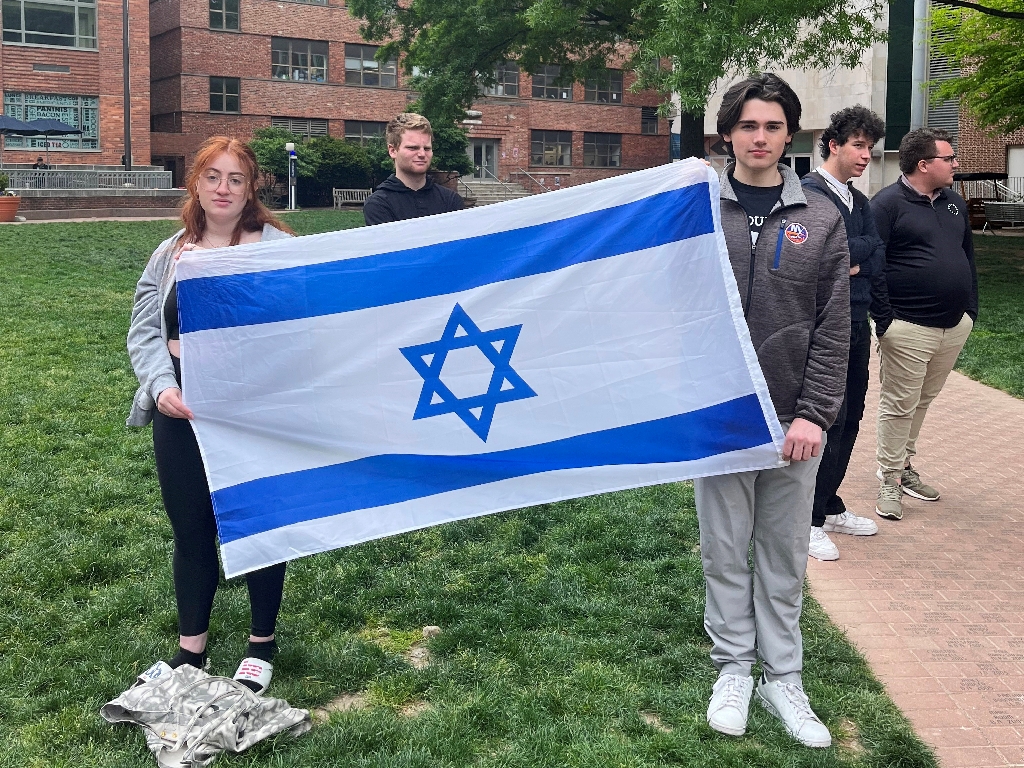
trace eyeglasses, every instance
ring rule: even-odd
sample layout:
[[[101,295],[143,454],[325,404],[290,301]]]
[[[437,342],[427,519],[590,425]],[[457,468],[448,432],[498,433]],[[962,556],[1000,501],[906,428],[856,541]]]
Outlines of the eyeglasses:
[[[929,160],[938,159],[943,160],[948,163],[952,163],[958,159],[956,153],[951,155],[943,156],[935,156],[925,159]]]
[[[200,183],[206,191],[214,191],[220,187],[224,178],[221,174],[214,172],[208,172],[200,175]],[[227,182],[230,193],[240,193],[245,189],[246,181],[246,177],[241,174],[231,174],[227,176]]]

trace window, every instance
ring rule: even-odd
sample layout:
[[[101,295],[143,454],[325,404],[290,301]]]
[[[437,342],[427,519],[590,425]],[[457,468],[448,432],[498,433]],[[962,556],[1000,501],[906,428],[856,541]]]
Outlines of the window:
[[[519,96],[519,66],[513,62],[504,62],[495,68],[495,85],[482,87],[481,92],[486,96],[515,97]]]
[[[814,148],[814,141],[813,132],[805,131],[795,134],[785,156],[779,162],[791,167],[801,177],[812,170],[812,159]]]
[[[572,136],[571,132],[534,130],[532,132],[530,165],[559,166],[571,166],[571,142]]]
[[[584,133],[584,166],[605,167],[621,167],[621,149],[622,143],[621,134],[599,133]]]
[[[641,134],[652,135],[657,135],[659,131],[658,120],[658,109],[655,107],[641,107]]]
[[[587,79],[585,86],[585,101],[589,102],[622,104],[623,78],[621,70],[614,70],[608,69],[604,75],[594,79]]]
[[[350,44],[345,44],[345,54],[346,84],[352,84],[393,88],[397,87],[397,59],[391,58],[382,64],[378,62],[374,58],[378,50],[377,46]]]
[[[274,37],[272,41],[272,77],[276,79],[322,83],[327,81],[328,42],[324,42]]]
[[[96,0],[2,0],[2,39],[4,43],[22,43],[76,48],[97,49],[96,16]]]
[[[345,136],[345,140],[364,146],[372,139],[384,135],[387,123],[383,122],[360,121],[346,120],[344,124]]]
[[[532,98],[543,98],[567,100],[572,100],[572,84],[562,85],[555,85],[555,81],[561,76],[561,67],[556,65],[549,65],[541,68],[539,72],[533,73],[532,90]]]
[[[306,138],[311,138],[317,136],[324,136],[328,135],[328,121],[325,119],[310,119],[279,117],[271,117],[271,127],[284,129],[295,135]]]
[[[3,99],[4,114],[24,121],[48,118],[56,119],[82,130],[83,135],[38,137],[6,136],[5,143],[7,148],[39,149],[54,148],[58,144],[60,149],[83,150],[98,149],[98,125],[99,99],[94,96],[65,95],[6,92]]]
[[[239,0],[209,0],[209,10],[210,20],[209,24],[211,29],[232,30],[239,30]]]
[[[240,78],[210,77],[210,112],[240,113]]]

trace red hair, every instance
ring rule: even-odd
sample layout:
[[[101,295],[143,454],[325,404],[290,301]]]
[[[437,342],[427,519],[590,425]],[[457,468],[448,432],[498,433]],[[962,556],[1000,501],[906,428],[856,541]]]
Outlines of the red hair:
[[[205,141],[198,151],[192,166],[186,176],[185,184],[189,194],[182,211],[182,219],[185,229],[181,242],[198,242],[204,235],[206,227],[206,214],[201,205],[198,194],[198,186],[200,175],[209,168],[219,155],[226,152],[234,156],[242,167],[247,181],[247,199],[241,215],[232,234],[230,245],[238,245],[244,232],[261,231],[266,223],[286,233],[294,234],[293,230],[274,215],[260,201],[258,196],[259,168],[256,156],[248,145],[236,139],[223,136],[214,136]]]

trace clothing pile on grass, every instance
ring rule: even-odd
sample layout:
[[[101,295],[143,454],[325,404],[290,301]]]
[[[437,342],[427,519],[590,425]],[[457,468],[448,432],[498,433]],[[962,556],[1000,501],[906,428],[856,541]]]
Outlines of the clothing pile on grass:
[[[107,722],[136,724],[144,728],[147,744],[161,768],[195,768],[208,765],[223,751],[240,752],[269,737],[286,732],[296,737],[311,729],[310,711],[291,707],[286,700],[258,696],[241,683],[228,678],[212,676],[188,664],[173,669],[161,660],[141,675],[132,687],[102,707],[100,714]]]

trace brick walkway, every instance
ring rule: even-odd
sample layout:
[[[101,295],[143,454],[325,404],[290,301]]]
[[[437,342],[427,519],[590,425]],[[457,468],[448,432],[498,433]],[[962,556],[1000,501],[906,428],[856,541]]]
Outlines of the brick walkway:
[[[935,750],[943,768],[986,768],[990,766],[1024,766],[1024,402],[954,372],[930,410],[922,432],[915,468],[943,494],[938,502],[922,502],[905,497],[903,521],[883,521],[873,513],[878,481],[874,478],[875,420],[877,401],[877,360],[872,361],[872,384],[862,429],[842,494],[850,510],[878,521],[880,532],[874,537],[831,536],[841,551],[841,560],[828,563],[810,560],[808,574],[813,594],[863,654],[898,706],[911,721],[920,737]]]

